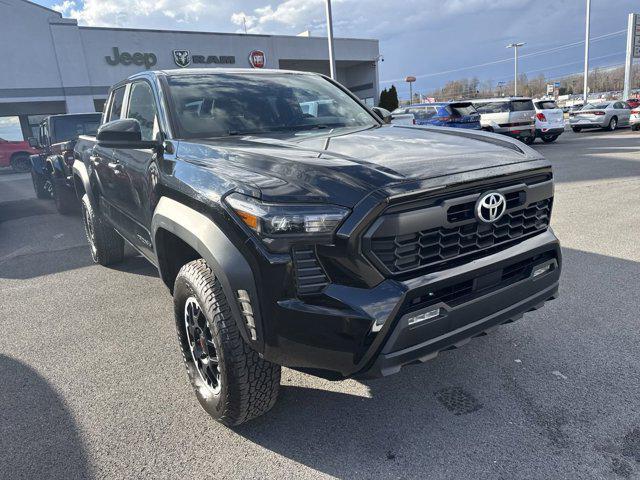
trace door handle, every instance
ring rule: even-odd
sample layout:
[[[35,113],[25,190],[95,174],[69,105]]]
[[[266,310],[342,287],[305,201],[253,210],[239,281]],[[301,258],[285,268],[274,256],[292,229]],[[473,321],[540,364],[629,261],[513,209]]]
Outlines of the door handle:
[[[108,167],[113,170],[116,175],[123,173],[124,170],[121,164],[117,162],[110,162],[109,164],[108,162]]]

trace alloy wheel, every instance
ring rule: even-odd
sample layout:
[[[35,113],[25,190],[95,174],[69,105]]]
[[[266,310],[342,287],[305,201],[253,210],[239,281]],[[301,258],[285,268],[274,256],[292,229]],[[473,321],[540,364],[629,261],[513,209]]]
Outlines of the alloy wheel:
[[[185,303],[184,312],[184,324],[192,359],[195,367],[203,383],[214,395],[219,393],[221,389],[221,378],[218,357],[209,326],[208,327],[207,321],[195,296],[190,296]]]

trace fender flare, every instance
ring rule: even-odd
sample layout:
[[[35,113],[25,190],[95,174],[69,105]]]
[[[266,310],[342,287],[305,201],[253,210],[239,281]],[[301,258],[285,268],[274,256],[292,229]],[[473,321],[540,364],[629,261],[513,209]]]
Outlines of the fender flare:
[[[151,228],[154,251],[158,252],[156,242],[158,230],[162,228],[179,238],[201,255],[213,271],[220,283],[240,332],[246,342],[259,352],[263,351],[264,341],[259,302],[255,280],[252,269],[244,256],[225,234],[210,218],[191,208],[168,197],[162,197],[154,211]],[[244,313],[251,313],[256,332],[253,339]],[[238,295],[239,290],[247,291],[250,303],[243,302],[241,307]],[[156,263],[162,277],[162,261],[158,258]]]
[[[42,155],[33,155],[29,156],[32,167],[33,172],[40,175],[47,175],[45,167],[45,160]]]
[[[65,178],[66,176],[63,164],[63,158],[59,155],[54,155],[47,157],[46,162],[51,165],[51,174],[53,178]]]
[[[82,194],[78,189],[78,180],[80,181],[87,195],[92,206],[96,206],[95,198],[91,187],[89,174],[85,165],[82,161],[76,160],[73,165],[73,171],[74,187],[76,192],[76,196],[80,199],[82,198]]]

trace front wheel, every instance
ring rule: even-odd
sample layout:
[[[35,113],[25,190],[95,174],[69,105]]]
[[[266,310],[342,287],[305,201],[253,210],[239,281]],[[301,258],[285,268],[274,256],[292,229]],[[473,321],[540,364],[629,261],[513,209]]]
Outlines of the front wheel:
[[[124,254],[124,239],[110,226],[109,226],[99,213],[92,206],[87,194],[84,194],[81,202],[85,231],[90,246],[93,262],[106,266],[122,261]]]
[[[572,127],[573,132],[577,133],[581,132],[582,128],[578,127]]]
[[[188,376],[200,404],[214,419],[228,426],[239,425],[269,411],[276,402],[279,390],[281,367],[263,359],[246,343],[240,333],[219,281],[203,258],[184,265],[177,275],[174,286],[174,310],[177,332]]]
[[[38,199],[52,199],[52,185],[50,179],[44,176],[33,171],[31,171],[32,182],[33,184],[34,190]]]
[[[531,145],[533,144],[535,140],[535,136],[531,136],[527,137],[524,137],[522,141],[527,145]]]
[[[640,130],[640,124],[634,124],[636,125],[632,125],[631,128],[632,131],[636,131]]]
[[[52,188],[52,194],[58,212],[63,215],[68,215],[76,212],[78,208],[78,201],[74,191],[69,188],[62,180],[54,178],[51,182]]]
[[[16,153],[11,159],[11,166],[15,173],[25,173],[31,171],[31,163],[29,159],[29,155],[26,153]]]
[[[541,137],[544,143],[551,143],[555,141],[558,137],[558,135],[547,135]]]
[[[616,130],[618,125],[618,121],[616,117],[612,117],[607,128],[610,131],[614,131]]]

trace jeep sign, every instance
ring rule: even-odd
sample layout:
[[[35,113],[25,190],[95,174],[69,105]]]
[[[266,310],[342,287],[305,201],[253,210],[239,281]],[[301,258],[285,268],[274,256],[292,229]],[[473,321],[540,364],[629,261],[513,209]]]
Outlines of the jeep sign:
[[[113,57],[107,56],[105,57],[106,61],[109,65],[115,66],[119,64],[126,65],[131,65],[131,64],[140,66],[144,65],[147,70],[156,65],[157,61],[157,56],[153,53],[144,53],[138,52],[132,53],[124,52],[120,52],[118,47],[113,47]]]

